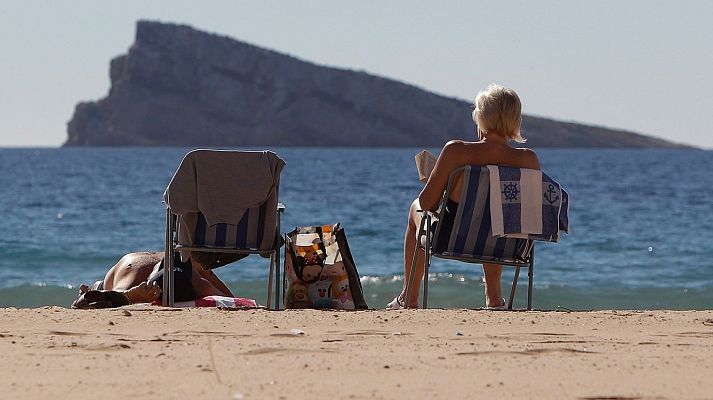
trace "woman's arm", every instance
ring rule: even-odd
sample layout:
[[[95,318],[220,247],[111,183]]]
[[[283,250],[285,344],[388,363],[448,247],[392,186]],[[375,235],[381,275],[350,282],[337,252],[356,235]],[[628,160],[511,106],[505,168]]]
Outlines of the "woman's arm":
[[[446,188],[450,174],[458,163],[454,158],[457,152],[457,148],[462,143],[458,141],[450,141],[444,147],[437,160],[434,168],[425,186],[418,197],[421,209],[431,211],[436,210]]]

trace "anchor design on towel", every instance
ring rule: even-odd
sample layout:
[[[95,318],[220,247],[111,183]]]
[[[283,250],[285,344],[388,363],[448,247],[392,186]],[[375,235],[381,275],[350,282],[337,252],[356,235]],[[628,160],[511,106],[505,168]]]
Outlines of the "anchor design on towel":
[[[560,198],[553,184],[549,184],[545,194],[544,193],[544,198],[551,204],[553,204],[559,200]],[[554,194],[554,199],[553,197]]]
[[[513,202],[513,201],[517,200],[518,195],[520,192],[517,187],[517,184],[513,182],[514,183],[504,183],[502,193],[509,202]]]

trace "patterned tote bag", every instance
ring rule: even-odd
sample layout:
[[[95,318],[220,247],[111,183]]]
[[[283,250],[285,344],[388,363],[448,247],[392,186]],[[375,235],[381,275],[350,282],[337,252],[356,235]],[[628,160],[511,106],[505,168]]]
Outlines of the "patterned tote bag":
[[[288,308],[346,309],[344,310],[367,309],[358,273],[348,246],[343,228],[338,223],[332,226],[327,225],[297,228],[286,235],[285,267],[287,283],[284,304]]]

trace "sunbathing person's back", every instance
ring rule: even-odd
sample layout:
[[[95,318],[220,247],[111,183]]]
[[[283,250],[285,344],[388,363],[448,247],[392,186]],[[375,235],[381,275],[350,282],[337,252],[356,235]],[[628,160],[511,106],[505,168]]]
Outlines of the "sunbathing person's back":
[[[125,291],[138,285],[142,282],[146,282],[157,264],[163,259],[163,252],[141,252],[139,253],[130,253],[125,255],[112,267],[109,270],[104,278],[102,288],[108,290]]]

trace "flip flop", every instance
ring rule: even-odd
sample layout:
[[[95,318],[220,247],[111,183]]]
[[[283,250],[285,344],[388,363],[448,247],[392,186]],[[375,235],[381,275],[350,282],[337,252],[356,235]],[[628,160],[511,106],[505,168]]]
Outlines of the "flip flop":
[[[107,301],[100,301],[98,302],[93,302],[88,304],[87,309],[95,309],[112,308],[112,306],[111,302]]]
[[[115,291],[105,291],[103,292],[105,300],[110,302],[112,308],[119,307],[131,304],[127,296],[123,293]]]
[[[508,310],[506,303],[504,298],[502,298],[502,305],[494,306],[487,306],[486,304],[485,310],[493,311],[497,311]],[[486,303],[487,305],[487,300]]]
[[[399,296],[396,296],[391,302],[386,305],[385,309],[388,310],[397,310],[406,309],[406,308],[405,304],[400,301]]]
[[[79,296],[79,298],[73,302],[71,308],[76,309],[87,309],[110,308],[118,307],[130,304],[129,299],[122,293],[115,291],[108,291],[90,290]]]

